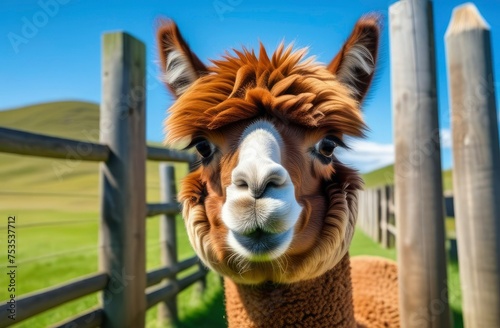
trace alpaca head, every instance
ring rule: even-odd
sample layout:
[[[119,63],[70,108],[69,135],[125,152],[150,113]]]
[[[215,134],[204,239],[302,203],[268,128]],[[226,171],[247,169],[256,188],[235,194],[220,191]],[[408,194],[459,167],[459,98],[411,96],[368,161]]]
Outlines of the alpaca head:
[[[180,189],[179,200],[183,205],[183,213],[191,244],[202,261],[209,267],[239,283],[256,284],[268,281],[286,283],[314,278],[333,268],[347,252],[354,230],[357,211],[357,192],[362,183],[355,171],[342,164],[335,156],[337,147],[347,147],[343,141],[345,136],[362,137],[364,128],[360,106],[373,77],[377,53],[379,30],[378,17],[368,16],[358,20],[352,33],[339,52],[326,67],[307,57],[304,49],[296,50],[280,45],[271,57],[261,44],[258,55],[246,49],[225,54],[222,59],[212,61],[212,66],[205,66],[190,49],[173,22],[166,22],[158,29],[158,42],[165,83],[177,99],[170,109],[166,122],[167,144],[184,148],[195,148],[200,158],[199,166],[185,178]]]

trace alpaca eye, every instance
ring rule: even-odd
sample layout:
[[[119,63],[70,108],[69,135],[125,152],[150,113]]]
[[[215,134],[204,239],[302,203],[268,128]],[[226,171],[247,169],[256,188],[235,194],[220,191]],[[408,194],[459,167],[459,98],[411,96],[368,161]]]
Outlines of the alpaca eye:
[[[211,143],[204,139],[200,141],[195,145],[196,149],[201,156],[206,159],[207,158],[209,158],[214,152],[215,148]]]
[[[331,137],[327,137],[318,142],[315,146],[315,151],[319,154],[325,157],[330,158],[333,156],[334,149],[338,146],[337,142]]]

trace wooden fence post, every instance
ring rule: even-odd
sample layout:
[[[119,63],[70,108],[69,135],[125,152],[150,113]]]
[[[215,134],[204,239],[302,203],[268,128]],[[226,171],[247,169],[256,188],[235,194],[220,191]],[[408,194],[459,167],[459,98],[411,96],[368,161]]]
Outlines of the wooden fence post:
[[[472,3],[455,8],[446,35],[447,65],[452,117],[454,201],[461,283],[462,289],[464,322],[466,327],[500,327],[500,163],[498,128],[490,35],[489,26]]]
[[[375,192],[374,194],[375,189],[371,188],[369,192],[370,194],[370,205],[369,209],[370,217],[370,238],[375,241],[374,231],[375,229],[376,213],[375,200],[376,202],[375,196]]]
[[[397,243],[399,278],[401,327],[434,327],[445,328],[450,326],[450,316],[447,295],[447,282],[441,164],[437,101],[435,56],[432,3],[428,0],[402,0],[390,6],[389,13],[390,44],[395,143],[395,179],[397,230]]]
[[[380,219],[381,215],[380,206],[381,199],[380,198],[380,188],[376,188],[378,189],[373,189],[373,196],[375,197],[375,201],[373,209],[373,214],[375,217],[375,222],[374,220],[375,226],[373,230],[375,243],[379,244],[380,242]]]
[[[100,244],[100,269],[108,274],[109,282],[103,292],[102,302],[105,315],[102,328],[144,327],[146,302],[145,297],[146,278],[145,255],[145,218],[146,212],[145,179],[146,146],[145,137],[145,44],[125,33],[117,32],[104,34],[102,41],[102,99],[100,115],[100,142],[108,146],[110,150],[109,159],[100,166],[101,211]]]
[[[371,219],[371,224],[370,235],[373,241],[377,242],[376,238],[377,222],[377,196],[376,189],[372,188],[373,189],[370,189],[371,200],[370,209],[369,208]]]
[[[380,218],[380,239],[381,243],[384,248],[388,248],[389,246],[388,226],[389,222],[388,217],[389,219],[389,211],[388,204],[389,206],[388,198],[389,194],[388,193],[389,186],[383,186],[380,190],[380,200],[379,204]]]
[[[368,188],[365,192],[365,202],[364,206],[365,220],[365,227],[364,232],[369,236],[370,236],[369,231],[370,233],[371,212],[370,214],[370,191]]]
[[[160,234],[161,256],[161,264],[164,266],[172,266],[176,265],[178,261],[177,250],[176,223],[176,215],[169,214],[160,216]],[[161,200],[162,203],[177,203],[176,195],[175,174],[174,166],[165,163],[161,163],[159,168],[160,172]],[[160,303],[158,309],[158,321],[170,320],[174,324],[178,321],[177,300],[177,294],[170,299]],[[176,277],[172,277],[171,279],[166,279],[165,282],[176,282]]]
[[[366,194],[367,198],[366,210],[367,216],[367,228],[366,232],[369,237],[372,238],[372,233],[371,235],[372,227],[373,214],[372,209],[372,196],[371,189],[368,189]]]
[[[397,229],[397,219],[395,215],[395,201],[394,197],[395,193],[395,189],[394,185],[390,185],[388,189],[388,212],[389,210],[388,217],[388,223],[392,226],[396,227]],[[397,235],[391,231],[388,235],[388,247],[390,248],[394,247],[396,243]]]

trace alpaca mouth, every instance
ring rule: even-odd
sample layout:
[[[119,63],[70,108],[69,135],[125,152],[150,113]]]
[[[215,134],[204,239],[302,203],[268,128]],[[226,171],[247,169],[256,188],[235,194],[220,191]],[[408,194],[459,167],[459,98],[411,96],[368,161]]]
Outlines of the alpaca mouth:
[[[284,232],[276,233],[267,232],[259,228],[250,233],[241,234],[231,230],[229,233],[229,244],[240,254],[247,258],[248,260],[257,262],[270,261],[275,259],[282,255],[288,248],[291,242],[293,235],[293,229],[290,229]]]
[[[228,229],[227,242],[229,247],[237,254],[249,261],[258,262],[272,261],[283,255],[288,250],[293,238],[295,226],[302,212],[302,208],[294,198],[290,197],[294,191],[292,187],[283,188],[278,192],[271,190],[265,197],[257,199],[245,195],[241,196],[237,193],[228,193],[226,202],[223,206],[221,218]],[[233,191],[232,187],[228,187],[228,191]]]

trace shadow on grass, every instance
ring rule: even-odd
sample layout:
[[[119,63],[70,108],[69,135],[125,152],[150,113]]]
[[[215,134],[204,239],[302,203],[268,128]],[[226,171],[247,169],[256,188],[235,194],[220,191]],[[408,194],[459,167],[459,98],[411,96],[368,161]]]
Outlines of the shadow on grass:
[[[223,288],[219,288],[205,304],[206,306],[190,313],[185,317],[178,323],[177,327],[182,328],[210,328],[227,327],[226,315],[225,312]]]
[[[452,308],[451,311],[452,312],[453,326],[455,328],[462,328],[464,327],[463,323],[463,319],[462,312],[458,310]]]

